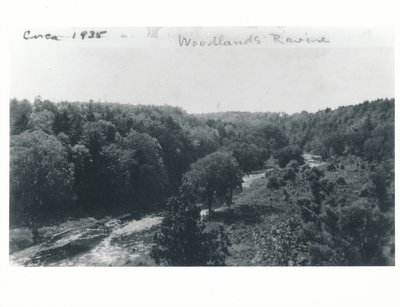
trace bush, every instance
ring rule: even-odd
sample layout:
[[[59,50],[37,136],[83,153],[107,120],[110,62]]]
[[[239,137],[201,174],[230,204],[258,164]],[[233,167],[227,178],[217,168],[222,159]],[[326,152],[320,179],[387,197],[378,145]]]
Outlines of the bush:
[[[275,226],[273,226],[269,234],[269,236],[273,238],[272,250],[267,257],[270,258],[275,265],[285,266],[290,265],[303,265],[307,264],[307,255],[306,242],[302,239],[301,232],[301,224],[298,220],[294,219],[290,219]]]
[[[291,160],[287,165],[288,168],[291,168],[295,170],[295,172],[298,172],[300,167],[300,166],[299,162],[295,160]]]
[[[324,192],[329,195],[330,194],[334,192],[335,186],[334,182],[331,181],[327,179],[322,179],[320,183],[321,183],[321,186]]]
[[[300,201],[298,203],[300,206],[301,217],[303,221],[307,223],[308,222],[317,221],[320,208],[318,204],[314,202],[308,201],[310,202]]]
[[[274,174],[268,178],[267,185],[267,187],[273,189],[277,189],[281,187],[286,185],[286,183],[284,179],[278,175]]]
[[[287,167],[285,170],[283,177],[283,179],[288,180],[294,180],[296,177],[296,173],[294,169],[290,167]]]
[[[345,185],[346,183],[345,179],[343,177],[339,177],[336,179],[336,183],[340,185]]]
[[[336,167],[332,164],[329,164],[327,167],[327,171],[331,172],[336,171]]]
[[[323,177],[325,172],[316,167],[313,167],[313,168],[305,170],[304,174],[307,180],[311,181],[314,180],[319,180],[319,178]]]

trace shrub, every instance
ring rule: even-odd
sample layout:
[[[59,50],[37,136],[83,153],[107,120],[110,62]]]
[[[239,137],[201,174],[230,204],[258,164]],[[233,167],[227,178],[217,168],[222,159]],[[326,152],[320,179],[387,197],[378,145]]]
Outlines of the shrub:
[[[324,176],[324,172],[318,168],[317,167],[313,167],[313,168],[305,170],[304,174],[307,180],[311,181],[314,180],[318,180],[320,178]]]
[[[345,179],[343,177],[339,177],[336,179],[336,183],[340,185],[345,185],[346,183]]]
[[[283,179],[288,180],[294,180],[296,177],[296,173],[294,169],[290,167],[287,167],[285,170],[283,177]]]
[[[335,186],[334,182],[331,181],[327,179],[322,179],[320,183],[321,183],[321,186],[324,192],[329,195],[330,194],[334,191]]]
[[[300,166],[299,162],[295,160],[291,160],[287,165],[288,168],[291,168],[295,170],[295,172],[298,172],[300,167]]]
[[[317,220],[321,210],[321,206],[320,204],[315,202],[310,199],[306,198],[302,198],[298,199],[297,204],[299,206],[302,219],[304,222],[308,222]]]
[[[268,178],[267,185],[267,187],[273,189],[277,189],[285,185],[286,183],[283,179],[283,178],[278,175],[274,174]]]
[[[301,235],[301,224],[298,220],[294,219],[290,219],[272,227],[269,236],[273,238],[272,251],[267,257],[271,259],[275,265],[285,265],[283,266],[292,265],[303,265],[307,264],[307,248],[306,243],[303,239]]]
[[[331,172],[336,171],[336,166],[335,168],[334,164],[329,164],[327,167],[327,171]]]

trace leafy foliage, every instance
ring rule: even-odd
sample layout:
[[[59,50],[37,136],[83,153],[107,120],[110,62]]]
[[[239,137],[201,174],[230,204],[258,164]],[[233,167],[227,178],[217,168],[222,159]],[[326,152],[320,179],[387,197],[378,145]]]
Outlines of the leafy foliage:
[[[160,263],[182,265],[222,265],[227,257],[228,245],[226,236],[221,229],[208,229],[200,219],[197,208],[190,204],[201,201],[211,207],[216,200],[231,202],[235,189],[240,188],[242,174],[262,168],[266,161],[270,168],[266,173],[266,178],[250,192],[242,193],[242,216],[257,215],[252,221],[251,232],[244,224],[227,229],[246,241],[253,242],[254,248],[264,248],[261,254],[249,252],[256,263],[277,265],[378,265],[392,263],[394,247],[394,99],[385,99],[313,113],[303,112],[297,114],[232,112],[197,115],[190,115],[181,109],[167,106],[145,106],[102,103],[54,103],[37,97],[34,102],[11,100],[10,105],[10,209],[12,226],[29,223],[34,230],[39,219],[47,222],[73,216],[114,214],[152,208],[163,203],[172,196],[180,195],[180,199],[172,198],[161,234],[157,237],[153,255]],[[328,162],[326,167],[311,168],[304,164],[303,151],[320,155]],[[252,211],[253,205],[265,208]],[[172,258],[180,259],[176,264]]]
[[[249,173],[249,172],[261,169],[263,166],[264,158],[265,154],[260,148],[253,144],[247,144],[241,143],[243,144],[234,143],[231,147],[233,156],[238,163],[241,170],[245,173]]]
[[[301,177],[309,182],[311,195],[297,199],[296,206],[289,211],[292,218],[273,227],[269,233],[273,239],[271,254],[267,256],[268,261],[281,265],[383,265],[388,263],[390,257],[384,251],[389,247],[393,233],[393,212],[388,212],[386,207],[382,207],[382,194],[387,193],[386,189],[382,190],[379,189],[382,178],[378,178],[375,172],[371,172],[368,191],[378,189],[379,193],[368,192],[360,200],[353,194],[356,190],[352,192],[345,186],[339,185],[344,178],[340,176],[338,185],[333,180],[325,178],[325,173],[316,167],[302,172]],[[371,183],[375,180],[376,184]]]
[[[200,208],[192,205],[190,203],[178,198],[170,198],[168,205],[169,211],[162,223],[161,230],[156,234],[154,239],[155,243],[152,250],[151,255],[155,260],[157,264],[180,266],[196,266],[215,265],[220,266],[225,264],[225,258],[229,253],[228,248],[230,244],[228,239],[221,225],[217,228],[207,231],[204,223],[200,218]]]
[[[186,196],[188,194],[196,200],[204,201],[208,206],[211,213],[211,206],[215,198],[223,199],[229,192],[229,197],[231,201],[233,189],[241,186],[242,180],[242,174],[236,161],[230,153],[226,152],[215,152],[199,160],[191,165],[191,170],[186,173],[183,179],[182,187],[182,191]]]
[[[271,189],[277,189],[287,184],[286,183],[284,179],[285,178],[282,178],[281,174],[272,174],[268,176],[267,187]]]
[[[274,152],[274,158],[276,158],[280,167],[285,167],[289,162],[293,160],[298,162],[300,165],[305,163],[304,162],[304,158],[302,156],[302,151],[299,147],[290,145],[291,146],[286,146]]]
[[[68,162],[66,149],[62,145],[56,138],[41,131],[35,131],[33,132],[24,132],[12,139],[11,144],[10,174],[11,198],[11,216],[15,219],[11,222],[29,223],[30,218],[36,218],[40,216],[43,219],[52,214],[57,214],[67,203],[72,191],[73,179],[73,164]]]

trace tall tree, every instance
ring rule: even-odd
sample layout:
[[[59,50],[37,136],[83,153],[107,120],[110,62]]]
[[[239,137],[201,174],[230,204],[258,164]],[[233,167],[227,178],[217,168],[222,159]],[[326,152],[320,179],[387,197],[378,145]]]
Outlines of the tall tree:
[[[235,188],[241,186],[242,180],[242,174],[236,160],[233,158],[231,153],[225,152],[215,152],[204,157],[191,165],[191,170],[186,173],[183,178],[182,189],[186,194],[189,193],[194,195],[200,201],[204,201],[208,207],[210,216],[212,209],[212,204],[215,198],[216,197],[221,198],[228,195],[230,202],[232,199],[232,193]]]
[[[11,211],[12,215],[16,214],[17,217],[25,217],[25,219],[19,222],[27,222],[34,231],[37,227],[37,218],[45,218],[62,210],[71,193],[73,182],[73,165],[68,162],[66,150],[56,137],[47,134],[41,131],[35,131],[33,132],[25,132],[14,137],[11,142],[10,167]]]
[[[230,243],[222,227],[222,226],[207,232],[204,222],[200,219],[200,210],[199,208],[180,198],[173,198],[169,200],[168,207],[168,212],[161,225],[161,229],[155,236],[154,240],[155,244],[152,249],[151,255],[157,264],[161,264],[179,266],[197,266],[216,265],[220,266],[225,264],[225,258],[229,253],[228,248]]]

